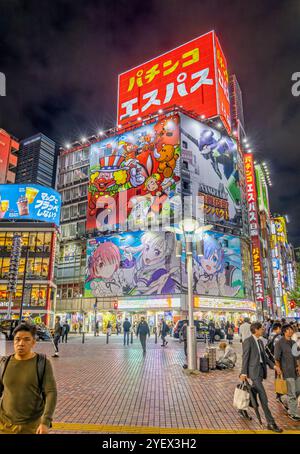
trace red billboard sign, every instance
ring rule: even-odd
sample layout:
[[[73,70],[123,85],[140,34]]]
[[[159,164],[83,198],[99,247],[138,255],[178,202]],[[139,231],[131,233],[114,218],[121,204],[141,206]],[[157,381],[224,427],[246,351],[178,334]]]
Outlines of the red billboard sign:
[[[229,79],[226,59],[223,52],[218,39],[216,35],[215,38],[216,65],[217,75],[217,82],[216,86],[217,88],[217,92],[218,112],[228,132],[231,130],[230,109],[229,86]]]
[[[6,179],[10,150],[10,136],[2,130],[0,130],[0,184],[2,184],[6,183]]]
[[[257,204],[257,197],[255,179],[255,174],[253,160],[253,156],[247,153],[244,157],[245,174],[248,206],[248,212],[250,229],[252,257],[253,270],[254,274],[254,289],[256,301],[263,303],[264,299],[263,272],[262,264],[260,243]]]
[[[140,117],[147,117],[161,109],[168,108],[174,105],[180,106],[199,115],[204,115],[207,119],[219,115],[228,131],[230,131],[230,115],[228,89],[228,82],[227,63],[215,33],[212,31],[147,62],[119,75],[118,88],[118,124],[123,124],[136,120]]]

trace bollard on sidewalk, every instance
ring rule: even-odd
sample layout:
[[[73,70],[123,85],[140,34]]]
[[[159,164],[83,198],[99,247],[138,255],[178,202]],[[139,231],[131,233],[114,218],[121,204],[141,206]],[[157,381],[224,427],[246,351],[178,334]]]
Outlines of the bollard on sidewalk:
[[[130,343],[133,344],[133,331],[131,331],[131,338]]]
[[[109,334],[107,331],[106,336],[106,344],[110,343],[109,342]]]
[[[85,341],[85,332],[82,332],[82,342],[84,345]]]

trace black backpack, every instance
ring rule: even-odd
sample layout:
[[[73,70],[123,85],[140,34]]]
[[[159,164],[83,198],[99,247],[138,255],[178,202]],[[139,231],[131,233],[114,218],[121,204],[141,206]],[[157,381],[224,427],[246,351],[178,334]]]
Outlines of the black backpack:
[[[37,369],[37,374],[40,393],[43,398],[44,402],[46,400],[45,399],[43,387],[43,382],[45,373],[46,363],[46,355],[42,354],[37,354],[37,363],[36,361]],[[13,355],[8,355],[10,356],[3,357],[1,358],[0,363],[0,398],[2,394],[4,387],[3,382],[3,378],[7,367],[10,360]]]
[[[275,348],[274,344],[275,340],[281,334],[278,334],[273,337],[273,338],[268,341],[265,348],[265,352],[268,358],[275,364],[275,359],[274,354]]]

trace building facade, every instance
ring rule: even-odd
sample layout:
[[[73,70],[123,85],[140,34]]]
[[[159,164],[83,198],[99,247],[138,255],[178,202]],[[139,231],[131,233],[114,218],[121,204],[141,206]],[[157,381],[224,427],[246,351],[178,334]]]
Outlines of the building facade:
[[[205,222],[214,226],[204,239],[204,259],[194,258],[195,317],[203,319],[230,320],[237,322],[243,316],[255,317],[256,309],[252,291],[251,264],[247,223],[243,221],[243,205],[246,201],[239,175],[242,164],[242,152],[237,150],[237,143],[225,131],[218,131],[214,125],[201,122],[177,109],[153,119],[143,126],[138,125],[103,138],[94,138],[84,146],[77,144],[72,148],[61,150],[59,160],[58,189],[62,196],[61,239],[56,269],[57,295],[57,313],[70,321],[74,330],[82,322],[86,330],[92,330],[96,318],[104,330],[108,320],[115,322],[129,316],[133,322],[144,314],[151,325],[156,325],[161,317],[175,321],[187,315],[187,279],[184,258],[175,258],[175,234],[163,232],[162,225],[167,218],[173,224],[178,221],[177,216],[188,209],[189,198],[203,200]],[[197,215],[197,207],[193,207],[191,214]],[[204,151],[209,143],[209,155]],[[197,142],[201,136],[203,143]]]
[[[55,142],[50,139],[42,133],[40,133],[25,139],[20,142],[20,147],[18,155],[18,163],[16,179],[16,183],[34,183],[55,188],[56,175],[57,157],[58,150]]]
[[[0,318],[4,318],[7,314],[9,303],[11,300],[12,317],[17,319],[19,316],[21,304],[23,304],[23,316],[32,318],[36,323],[43,323],[52,326],[54,319],[54,310],[56,287],[54,280],[54,271],[55,255],[57,235],[57,228],[54,224],[48,223],[24,222],[7,222],[1,221],[0,226]],[[9,289],[9,274],[12,256],[12,250],[14,238],[18,234],[21,238],[20,242],[21,250],[17,272],[17,280],[15,290],[11,295]]]
[[[18,158],[17,154],[19,149],[19,144],[17,140],[3,129],[0,129],[0,184],[14,183],[16,178],[16,170],[17,166]]]

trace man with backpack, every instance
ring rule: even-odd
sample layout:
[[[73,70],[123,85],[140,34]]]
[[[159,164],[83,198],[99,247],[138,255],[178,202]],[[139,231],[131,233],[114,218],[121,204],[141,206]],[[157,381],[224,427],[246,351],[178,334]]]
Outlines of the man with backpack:
[[[56,404],[57,396],[57,390],[51,364],[45,355],[37,354],[33,351],[36,341],[36,327],[28,323],[22,323],[13,331],[14,341],[14,354],[7,357],[3,357],[0,362],[0,434],[45,434],[49,433]]]

